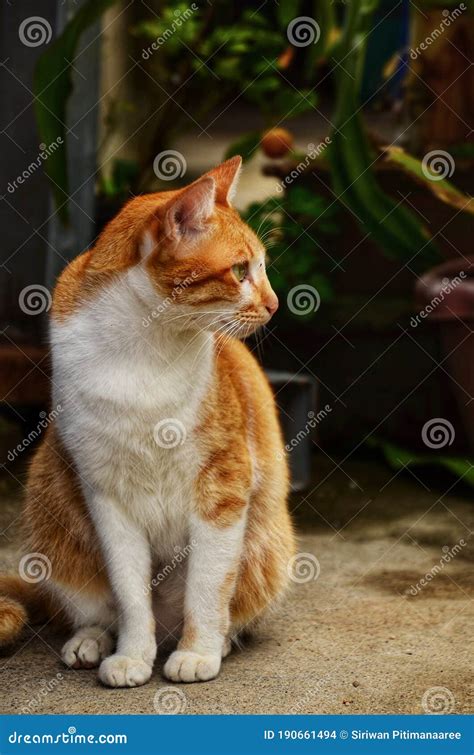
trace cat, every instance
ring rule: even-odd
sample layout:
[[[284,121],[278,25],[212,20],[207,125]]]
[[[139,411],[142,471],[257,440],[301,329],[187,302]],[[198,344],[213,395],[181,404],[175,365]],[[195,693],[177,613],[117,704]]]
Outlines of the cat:
[[[66,623],[74,633],[61,650],[64,663],[73,668],[97,668],[100,681],[110,687],[133,687],[149,681],[161,635],[173,639],[174,647],[163,668],[164,677],[177,683],[215,679],[234,639],[276,604],[288,584],[288,563],[294,552],[294,535],[287,505],[289,485],[287,463],[273,395],[263,372],[242,339],[267,323],[279,305],[265,272],[265,248],[231,205],[242,161],[234,156],[183,189],[132,198],[102,232],[92,248],[73,260],[60,275],[54,291],[50,328],[53,404],[61,408],[48,428],[30,466],[24,515],[24,558],[42,558],[48,569],[47,579],[32,585],[18,577],[2,576],[0,583],[0,641],[12,640],[26,621],[33,621],[38,612]]]

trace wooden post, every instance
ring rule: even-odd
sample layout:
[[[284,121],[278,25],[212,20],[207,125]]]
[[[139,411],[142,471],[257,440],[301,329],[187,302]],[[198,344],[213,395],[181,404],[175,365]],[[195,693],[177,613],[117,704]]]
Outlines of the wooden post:
[[[473,140],[472,125],[474,121],[474,104],[472,94],[474,90],[474,73],[470,59],[474,45],[474,29],[473,18],[465,3],[449,9],[437,9],[425,10],[412,5],[412,35],[408,57],[410,72],[407,82],[407,98],[409,117],[414,123],[410,131],[410,149],[422,154],[434,148],[443,148]],[[462,10],[461,5],[465,5],[466,10]]]

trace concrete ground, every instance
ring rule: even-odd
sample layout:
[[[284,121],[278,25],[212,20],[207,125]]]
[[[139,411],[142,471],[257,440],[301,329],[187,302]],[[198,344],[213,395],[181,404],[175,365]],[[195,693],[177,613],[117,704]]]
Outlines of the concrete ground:
[[[65,714],[186,712],[192,714],[255,713],[420,713],[438,710],[457,713],[474,713],[474,690],[472,670],[473,571],[474,547],[470,535],[474,527],[474,509],[468,489],[459,487],[446,493],[453,480],[431,481],[408,472],[394,476],[385,466],[373,461],[347,462],[341,470],[325,457],[317,457],[314,479],[321,481],[307,499],[295,498],[291,503],[301,535],[299,549],[302,554],[294,570],[295,580],[287,600],[243,650],[233,650],[216,681],[191,685],[171,685],[160,677],[161,659],[150,683],[138,689],[108,690],[98,684],[95,671],[72,671],[63,669],[58,654],[63,640],[46,628],[36,633],[29,630],[18,644],[1,655],[0,713],[32,712]],[[0,479],[2,543],[1,567],[13,564],[20,489],[10,479]],[[424,576],[426,585],[418,586]]]

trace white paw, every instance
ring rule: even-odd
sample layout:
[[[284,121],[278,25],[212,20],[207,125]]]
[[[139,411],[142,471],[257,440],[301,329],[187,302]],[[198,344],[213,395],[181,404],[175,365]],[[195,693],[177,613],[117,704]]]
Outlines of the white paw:
[[[75,669],[84,668],[88,669],[97,667],[101,660],[105,658],[112,653],[114,644],[111,636],[107,631],[100,627],[83,627],[63,646],[61,653],[62,659],[65,665]]]
[[[206,681],[214,678],[218,675],[221,663],[221,657],[218,655],[203,655],[190,651],[181,651],[177,650],[171,654],[164,667],[163,672],[166,677],[171,680],[177,682],[187,682]]]
[[[143,685],[150,679],[152,672],[152,667],[142,660],[132,658],[122,655],[114,654],[102,661],[98,674],[100,680],[104,685],[112,687],[133,687]]]

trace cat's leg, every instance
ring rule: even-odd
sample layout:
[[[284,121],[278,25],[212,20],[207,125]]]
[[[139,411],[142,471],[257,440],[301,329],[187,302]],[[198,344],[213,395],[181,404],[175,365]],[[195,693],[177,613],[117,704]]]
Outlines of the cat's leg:
[[[234,591],[238,567],[242,551],[246,516],[246,501],[233,499],[232,521],[227,521],[225,516],[216,520],[193,515],[190,527],[190,540],[193,547],[188,558],[188,571],[186,583],[183,633],[177,649],[171,655],[164,666],[164,675],[173,681],[180,682],[204,681],[216,677],[220,669],[222,658],[229,650],[227,640],[230,624],[229,604]],[[230,507],[231,500],[227,498],[223,504]]]
[[[75,630],[74,634],[64,645],[61,652],[61,656],[64,664],[74,669],[98,667],[101,661],[112,653],[114,646],[113,634],[115,618],[115,611],[110,592],[98,593],[89,593],[86,587],[77,591],[51,582],[49,586],[54,602],[59,604]]]
[[[114,641],[112,636],[108,630],[100,626],[89,626],[78,629],[71,639],[66,642],[61,651],[61,656],[64,663],[71,668],[77,669],[81,668],[88,669],[96,668],[100,663],[104,659],[112,653],[114,645]]]
[[[99,679],[106,685],[114,687],[138,686],[147,682],[151,676],[156,653],[155,622],[153,617],[150,585],[151,571],[151,557],[149,543],[145,533],[112,501],[105,497],[95,495],[90,504],[90,509],[98,537],[101,541],[104,558],[117,610],[117,625],[118,639],[115,653],[102,661],[99,670]]]

